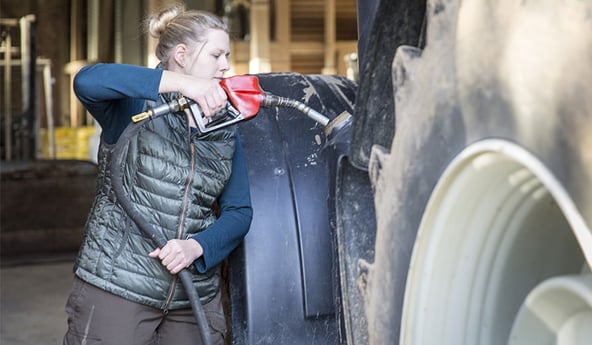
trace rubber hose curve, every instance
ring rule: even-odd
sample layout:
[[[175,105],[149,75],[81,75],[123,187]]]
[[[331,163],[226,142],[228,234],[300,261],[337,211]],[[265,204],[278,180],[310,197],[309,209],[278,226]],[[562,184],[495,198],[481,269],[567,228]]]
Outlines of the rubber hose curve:
[[[128,147],[129,139],[132,133],[127,133],[125,130],[120,139],[126,139],[117,144],[113,154],[114,158],[111,163],[112,179],[112,185],[117,199],[126,213],[136,224],[141,231],[148,237],[149,237],[158,248],[162,248],[167,242],[166,238],[154,229],[151,224],[146,221],[137,210],[125,192],[123,187],[121,171],[123,156],[123,150]],[[192,310],[197,322],[203,345],[211,345],[212,343],[208,322],[202,307],[199,296],[196,290],[193,286],[191,274],[186,268],[177,273],[184,287],[191,304]]]

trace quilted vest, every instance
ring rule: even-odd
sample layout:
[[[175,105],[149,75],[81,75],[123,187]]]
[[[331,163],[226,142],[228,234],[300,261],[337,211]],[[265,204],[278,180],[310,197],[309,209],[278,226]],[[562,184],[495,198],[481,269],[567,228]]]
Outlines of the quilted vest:
[[[157,308],[166,309],[190,308],[190,303],[179,280],[168,272],[159,260],[147,256],[156,247],[124,210],[122,204],[124,200],[151,226],[168,240],[178,238],[185,239],[203,230],[216,220],[216,216],[212,207],[230,177],[235,144],[235,128],[230,127],[199,136],[190,132],[184,112],[169,114],[127,126],[116,144],[110,146],[102,141],[99,151],[99,170],[96,196],[85,227],[85,235],[75,266],[75,275],[93,285],[127,299]],[[220,289],[220,268],[216,267],[200,275],[192,264],[190,271],[202,304],[212,300]],[[113,186],[119,182],[125,192],[121,195],[115,192]]]

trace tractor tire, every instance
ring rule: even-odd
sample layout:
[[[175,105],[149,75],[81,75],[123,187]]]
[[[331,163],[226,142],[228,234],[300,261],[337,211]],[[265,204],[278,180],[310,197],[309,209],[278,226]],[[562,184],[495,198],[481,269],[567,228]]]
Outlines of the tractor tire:
[[[369,344],[491,345],[496,344],[588,344],[592,336],[592,192],[592,69],[592,3],[584,1],[428,0],[425,50],[401,45],[396,53],[392,70],[396,120],[396,132],[390,148],[373,147],[368,170],[373,186],[377,228],[374,262],[363,265],[369,267],[364,292]]]

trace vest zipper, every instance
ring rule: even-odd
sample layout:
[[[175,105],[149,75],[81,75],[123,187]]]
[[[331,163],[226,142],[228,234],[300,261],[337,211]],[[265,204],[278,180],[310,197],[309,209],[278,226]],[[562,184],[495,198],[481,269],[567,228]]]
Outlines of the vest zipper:
[[[193,180],[195,167],[195,148],[193,142],[190,143],[191,155],[191,168],[190,172],[185,189],[179,225],[177,235],[177,239],[181,239],[183,234],[183,226],[186,215],[187,208],[188,202],[188,198],[191,185]],[[162,309],[164,314],[168,314],[168,307],[172,299],[176,286],[178,275],[174,274],[169,291],[166,299]]]

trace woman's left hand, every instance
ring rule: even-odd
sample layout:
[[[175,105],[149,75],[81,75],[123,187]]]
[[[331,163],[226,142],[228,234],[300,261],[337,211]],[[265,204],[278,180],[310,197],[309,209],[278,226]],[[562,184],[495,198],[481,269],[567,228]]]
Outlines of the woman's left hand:
[[[198,258],[203,254],[203,249],[197,241],[192,239],[183,240],[177,239],[169,240],[163,248],[157,248],[148,255],[153,258],[159,258],[164,266],[168,269],[170,273],[175,274],[188,267]]]

